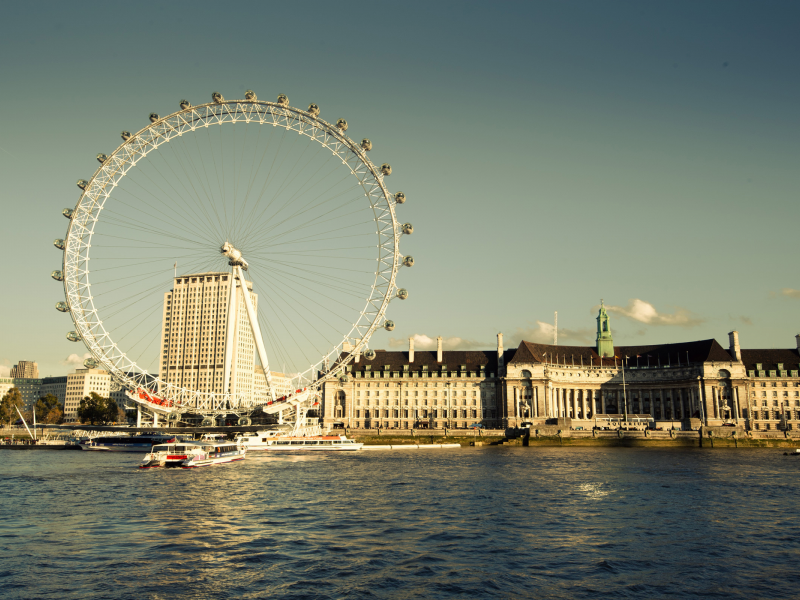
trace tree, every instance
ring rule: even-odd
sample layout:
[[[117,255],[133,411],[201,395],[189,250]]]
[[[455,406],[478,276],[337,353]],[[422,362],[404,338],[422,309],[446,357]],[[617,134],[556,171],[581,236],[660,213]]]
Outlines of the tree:
[[[77,415],[81,423],[88,422],[93,425],[114,422],[118,419],[119,407],[114,400],[110,398],[104,398],[92,391],[89,396],[84,397],[80,402]]]
[[[63,421],[63,407],[58,401],[57,397],[51,394],[48,394],[39,398],[35,404],[35,409],[37,417],[37,423],[56,424]]]
[[[15,420],[19,417],[17,413],[16,407],[22,408],[23,402],[20,390],[15,387],[10,389],[9,389],[0,402],[0,422],[5,422],[10,426],[11,422]]]

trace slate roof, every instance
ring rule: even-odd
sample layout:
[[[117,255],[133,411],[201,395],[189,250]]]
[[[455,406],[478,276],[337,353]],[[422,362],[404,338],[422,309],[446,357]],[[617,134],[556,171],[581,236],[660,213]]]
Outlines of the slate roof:
[[[371,371],[382,371],[386,365],[390,371],[401,371],[405,365],[409,365],[411,371],[420,370],[422,366],[427,366],[429,371],[439,370],[443,364],[451,371],[458,370],[465,364],[468,371],[479,371],[483,365],[485,372],[497,373],[497,350],[444,350],[442,363],[436,361],[436,351],[415,350],[415,361],[409,364],[409,351],[376,350],[376,358],[370,361],[361,355],[359,363],[350,363],[348,370],[365,371],[368,364]],[[731,354],[714,339],[708,339],[681,343],[614,347],[617,365],[627,355],[629,365],[635,365],[638,357],[639,366],[648,365],[648,354],[650,366],[686,364],[687,354],[690,363],[715,362],[728,362],[733,360]],[[506,365],[554,362],[579,365],[600,364],[600,359],[594,346],[558,346],[522,341],[517,348],[504,350],[504,361]],[[777,363],[783,363],[785,370],[800,369],[800,355],[796,349],[775,349],[751,350],[741,349],[743,361],[748,370],[756,370],[756,363],[762,363],[763,370],[777,370]],[[615,366],[615,358],[603,358],[602,365]]]
[[[437,355],[436,351],[415,350],[414,362],[409,364],[409,351],[396,351],[376,350],[376,356],[372,361],[368,360],[362,355],[358,363],[352,362],[349,366],[350,370],[363,371],[368,364],[371,371],[382,371],[387,364],[390,371],[401,371],[405,365],[409,365],[411,370],[420,370],[422,366],[428,366],[428,371],[440,370],[441,365],[446,365],[449,371],[458,370],[461,365],[466,365],[467,371],[478,371],[482,365],[486,372],[497,372],[497,351],[443,351],[443,359],[441,363],[437,362]]]
[[[710,361],[727,362],[732,360],[731,355],[714,339],[679,343],[633,346],[615,346],[614,350],[617,364],[627,355],[630,364],[635,362],[638,354],[640,365],[646,365],[649,357],[650,365],[685,364],[688,352],[689,362],[694,363]],[[571,365],[579,365],[600,364],[600,358],[594,347],[541,344],[523,341],[509,364],[517,363],[554,362]],[[603,358],[602,365],[615,365],[615,358]]]
[[[795,370],[800,369],[800,355],[797,349],[742,349],[742,359],[747,370],[756,370],[758,363],[762,363],[762,369],[766,371],[773,370],[778,370],[778,363],[783,363],[784,370]]]

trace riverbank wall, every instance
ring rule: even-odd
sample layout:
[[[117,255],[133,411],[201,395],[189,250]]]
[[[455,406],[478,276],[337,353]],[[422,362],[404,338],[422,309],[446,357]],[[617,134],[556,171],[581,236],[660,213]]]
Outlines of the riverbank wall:
[[[551,428],[530,431],[524,430],[509,431],[493,430],[475,431],[453,430],[418,430],[412,431],[351,429],[347,431],[349,437],[369,445],[436,444],[458,443],[464,447],[497,445],[534,447],[538,446],[609,447],[676,447],[727,448],[791,448],[800,447],[800,431],[745,432],[742,428],[714,427],[702,427],[695,431],[641,431],[602,431],[562,430]]]

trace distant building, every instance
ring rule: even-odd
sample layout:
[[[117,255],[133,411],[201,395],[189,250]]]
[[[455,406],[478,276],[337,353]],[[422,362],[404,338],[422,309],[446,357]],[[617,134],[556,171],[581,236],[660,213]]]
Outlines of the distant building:
[[[20,390],[23,402],[23,405],[26,410],[30,410],[33,405],[40,396],[40,389],[42,384],[42,380],[37,378],[13,378],[13,386]]]
[[[254,387],[253,400],[254,404],[264,404],[270,396],[268,390],[263,368],[259,365],[255,365],[253,383]],[[275,388],[275,393],[276,397],[284,396],[294,391],[291,384],[291,379],[285,374],[280,372],[270,371],[272,383]]]
[[[2,398],[10,389],[14,387],[14,383],[12,377],[0,377],[0,398]]]
[[[19,361],[18,364],[11,368],[10,378],[27,379],[39,379],[39,374],[38,363],[31,361]]]
[[[104,398],[109,397],[111,380],[109,373],[101,369],[79,369],[67,376],[66,390],[64,406],[64,415],[65,421],[75,421],[77,418],[77,411],[80,405],[80,400],[94,392]]]
[[[241,289],[237,289],[236,319],[233,332],[232,365],[228,390],[224,390],[224,373],[231,274],[226,272],[206,272],[175,277],[173,290],[165,294],[162,320],[161,379],[177,386],[205,392],[223,393],[227,391],[249,398],[253,396],[253,380],[255,360],[255,345],[248,319]],[[252,292],[252,282],[246,282],[255,309],[259,297]]]
[[[61,376],[57,377],[46,377],[41,380],[42,381],[39,396],[44,396],[50,394],[56,397],[62,406],[65,404],[67,387],[68,376]]]
[[[736,425],[749,429],[764,430],[800,427],[800,335],[796,336],[797,348],[778,350],[749,350],[740,348],[738,331],[730,332],[728,350],[712,339],[678,343],[634,346],[614,346],[607,311],[600,305],[596,346],[563,346],[522,341],[516,349],[504,350],[502,333],[495,351],[443,351],[440,337],[437,351],[415,352],[412,339],[407,352],[377,350],[373,361],[360,356],[339,373],[343,376],[323,385],[323,417],[325,425],[361,428],[464,428],[476,422],[498,428],[551,423],[569,427],[589,428],[617,423],[626,417],[668,428],[689,428],[701,425]]]

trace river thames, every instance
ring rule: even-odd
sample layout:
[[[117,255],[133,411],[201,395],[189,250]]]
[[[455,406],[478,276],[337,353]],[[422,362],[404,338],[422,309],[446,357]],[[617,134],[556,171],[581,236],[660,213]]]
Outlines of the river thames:
[[[307,456],[258,456],[236,464],[193,470],[137,470],[139,454],[29,451],[0,451],[0,597],[69,599],[254,598],[601,598],[640,597],[799,598],[800,521],[797,512],[799,458],[783,457],[783,450],[631,449],[490,447],[449,450],[365,452]]]

